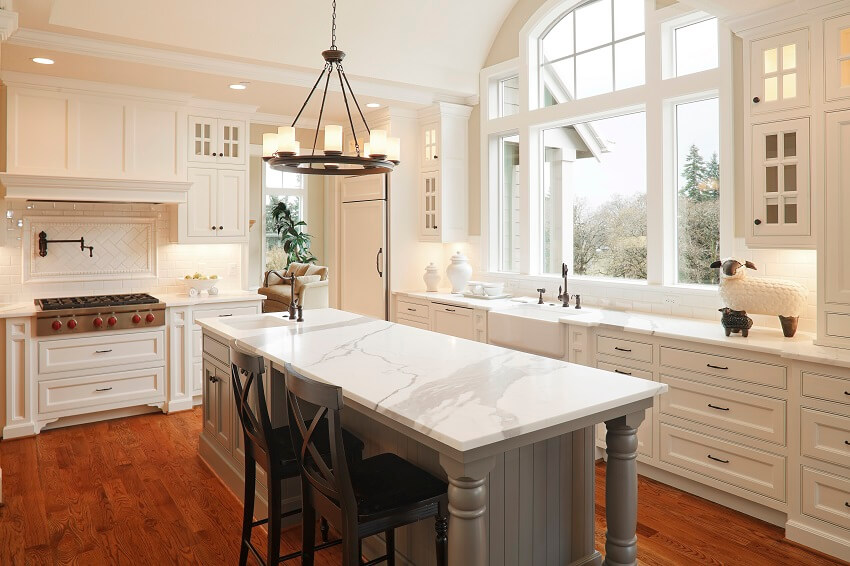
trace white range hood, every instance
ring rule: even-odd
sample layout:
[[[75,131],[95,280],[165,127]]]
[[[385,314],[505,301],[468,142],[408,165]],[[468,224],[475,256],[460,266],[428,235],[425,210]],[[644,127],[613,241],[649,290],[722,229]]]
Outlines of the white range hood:
[[[0,173],[0,183],[5,199],[86,202],[99,202],[158,203],[185,203],[192,183],[184,181],[155,181],[147,180],[68,177]]]

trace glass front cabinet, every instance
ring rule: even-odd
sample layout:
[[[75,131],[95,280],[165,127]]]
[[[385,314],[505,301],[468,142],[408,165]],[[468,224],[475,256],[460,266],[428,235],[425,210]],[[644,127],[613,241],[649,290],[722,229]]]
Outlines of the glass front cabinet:
[[[824,56],[826,99],[832,101],[850,98],[850,14],[826,20],[824,30]]]
[[[750,112],[753,115],[808,106],[810,101],[809,70],[809,31],[804,29],[785,33],[753,41],[750,45],[750,95],[751,99]]]
[[[780,245],[788,243],[781,238],[792,237],[799,242],[800,237],[811,236],[810,154],[809,131],[809,118],[754,125],[752,129],[751,192],[751,226],[749,243],[765,245]]]

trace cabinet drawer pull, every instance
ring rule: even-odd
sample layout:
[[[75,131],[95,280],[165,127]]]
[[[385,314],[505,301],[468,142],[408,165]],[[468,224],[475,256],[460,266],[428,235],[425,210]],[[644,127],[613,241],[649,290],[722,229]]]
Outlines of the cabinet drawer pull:
[[[850,446],[850,441],[846,440],[844,441],[845,445],[846,445]]]
[[[712,364],[707,364],[707,367],[714,369],[723,370],[728,370],[729,368],[727,367],[714,365]]]
[[[712,460],[722,463],[727,464],[729,463],[729,460],[725,460],[718,458],[711,456],[713,455],[708,454],[707,457]]]
[[[850,508],[850,502],[845,502],[845,506],[849,508]]]
[[[97,354],[100,354],[109,353],[113,351],[112,349],[108,349],[104,350],[97,350],[93,353]]]
[[[714,405],[709,403],[708,406],[710,408],[723,411],[728,411],[731,409]]]
[[[447,312],[456,312],[456,310],[455,309],[447,308],[444,310]]]
[[[408,307],[407,310],[411,312],[416,312],[417,309]]]
[[[111,387],[108,387],[104,388],[100,388],[96,389],[96,392],[103,392],[108,391],[114,389]]]
[[[231,317],[234,315],[231,313],[229,314],[221,314],[217,316],[219,317]]]
[[[844,391],[844,393],[845,395],[850,396],[850,391]]]
[[[632,352],[632,350],[630,349],[622,348],[617,346],[613,348],[615,349],[615,350],[623,352]]]
[[[624,371],[617,369],[615,369],[614,372],[620,374],[631,376],[633,374],[630,372]]]

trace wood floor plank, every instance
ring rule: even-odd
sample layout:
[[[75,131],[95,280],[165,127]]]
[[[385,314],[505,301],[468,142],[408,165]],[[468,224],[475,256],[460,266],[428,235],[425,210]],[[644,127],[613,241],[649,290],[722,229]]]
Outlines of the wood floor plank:
[[[0,464],[3,468],[6,505],[0,509],[0,565],[130,565],[232,565],[238,561],[242,505],[201,460],[197,452],[202,417],[200,409],[171,415],[153,414],[47,431],[34,438],[0,442]],[[648,479],[639,478],[638,558],[641,566],[837,566],[846,564],[784,540],[781,529]],[[604,463],[596,468],[596,547],[604,549]],[[300,527],[287,528],[282,535],[282,552],[294,551],[300,544]],[[339,546],[316,553],[316,566],[340,565]],[[251,539],[260,550],[266,548],[264,528],[255,529]]]

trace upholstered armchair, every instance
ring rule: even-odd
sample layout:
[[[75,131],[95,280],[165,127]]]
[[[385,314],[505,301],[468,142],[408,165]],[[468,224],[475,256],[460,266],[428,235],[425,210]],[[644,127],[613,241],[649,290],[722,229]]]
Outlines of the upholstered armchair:
[[[328,278],[328,267],[292,262],[285,272],[271,270],[265,273],[263,285],[257,292],[266,296],[263,306],[263,312],[280,312],[289,310],[293,288],[291,277],[295,276],[294,291],[300,305],[305,309],[314,309],[327,307],[329,303]]]

